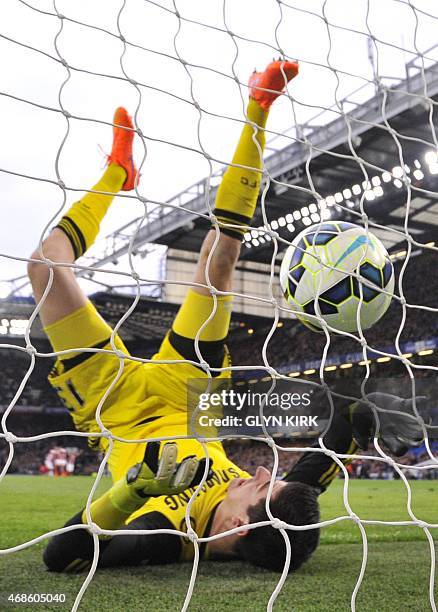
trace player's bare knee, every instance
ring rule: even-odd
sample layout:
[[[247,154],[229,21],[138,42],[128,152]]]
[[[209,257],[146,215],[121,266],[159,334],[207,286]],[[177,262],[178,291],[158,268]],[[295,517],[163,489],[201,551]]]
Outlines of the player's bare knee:
[[[43,292],[44,292],[49,281],[50,271],[49,264],[45,262],[44,258],[45,257],[46,258],[51,261],[56,261],[56,258],[52,257],[50,252],[46,252],[44,248],[44,257],[42,255],[37,249],[31,255],[27,265],[27,271],[33,290],[35,296],[39,299]],[[65,268],[59,267],[53,267],[54,279],[59,278],[71,272]]]
[[[29,277],[32,282],[35,282],[39,280],[46,280],[49,274],[49,270],[48,265],[45,264],[41,253],[37,248],[30,256],[27,266],[27,272]]]
[[[238,258],[238,254],[233,250],[219,244],[217,250],[213,254],[211,261],[211,264],[217,272],[223,275],[228,274],[232,272],[236,264]]]
[[[40,279],[46,281],[49,274],[49,262],[53,262],[58,263],[63,262],[70,263],[75,260],[72,254],[72,249],[70,243],[65,238],[63,234],[58,235],[55,228],[51,235],[44,241],[42,251],[39,248],[35,249],[30,258],[27,268],[28,275],[32,282]],[[55,274],[65,274],[67,269],[59,266],[53,268]]]

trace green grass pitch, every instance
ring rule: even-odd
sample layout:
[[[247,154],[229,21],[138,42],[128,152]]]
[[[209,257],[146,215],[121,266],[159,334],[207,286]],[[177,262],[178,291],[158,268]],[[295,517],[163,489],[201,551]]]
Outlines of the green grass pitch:
[[[357,612],[419,612],[430,610],[428,595],[430,560],[429,546],[422,530],[416,527],[368,526],[366,530],[369,544],[369,559],[364,581],[357,600]],[[301,612],[342,612],[350,610],[350,596],[356,582],[362,558],[362,548],[359,530],[350,520],[322,529],[320,546],[311,560],[297,572],[289,576],[273,609]],[[76,477],[56,480],[45,477],[7,476],[0,484],[1,550],[16,545],[60,526],[83,505],[93,480],[88,477]],[[92,612],[113,611],[136,612],[140,610],[163,611],[180,609],[184,600],[191,569],[191,564],[150,567],[146,566],[98,571],[84,597],[80,609]],[[278,579],[278,574],[252,568],[239,562],[201,562],[190,611],[263,611]],[[21,552],[0,556],[0,591],[3,597],[9,593],[66,593],[66,604],[5,606],[4,598],[0,610],[70,610],[85,575],[63,575],[47,573],[42,563],[41,554],[44,546],[44,541]],[[406,508],[406,489],[400,481],[357,481],[350,482],[350,502],[353,510],[362,518],[389,520],[409,520]],[[438,523],[438,481],[411,481],[414,511],[421,520]],[[337,480],[321,498],[322,518],[327,519],[346,514],[342,504],[342,481]],[[438,529],[433,529],[433,536],[438,538]],[[108,486],[108,478],[102,486]]]

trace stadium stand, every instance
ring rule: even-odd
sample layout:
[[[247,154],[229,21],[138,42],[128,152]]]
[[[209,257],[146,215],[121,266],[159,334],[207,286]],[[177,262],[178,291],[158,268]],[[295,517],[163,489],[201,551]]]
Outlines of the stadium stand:
[[[23,474],[38,474],[48,451],[54,446],[75,447],[79,449],[75,472],[77,474],[89,474],[96,471],[100,462],[99,457],[88,448],[86,440],[78,437],[56,436],[57,437],[46,438],[32,442],[15,445],[13,462],[7,472]],[[60,407],[56,408],[51,408],[39,406],[19,406],[14,408],[13,413],[7,421],[9,430],[18,436],[34,436],[51,431],[73,430],[71,419],[66,410]],[[0,464],[2,468],[8,455],[9,447],[4,441],[0,439]]]
[[[268,358],[270,363],[276,367],[281,367],[290,364],[320,359],[326,340],[325,335],[311,333],[302,325],[293,320],[283,322],[281,327],[277,329],[268,346]],[[433,269],[433,253],[426,253],[411,259],[404,275],[403,286],[407,303],[432,306],[438,287],[438,281]],[[233,363],[237,365],[260,363],[261,349],[272,324],[272,320],[268,320],[254,329],[247,343],[240,341],[249,333],[245,327],[241,327],[234,335]],[[366,332],[367,342],[371,347],[380,348],[388,347],[394,353],[394,341],[400,325],[402,310],[398,302],[393,302],[384,317],[371,329]],[[431,340],[434,336],[438,336],[434,314],[424,310],[408,309],[405,325],[400,340],[402,344],[411,341]],[[359,352],[358,344],[346,337],[332,335],[328,361],[336,355],[346,355]],[[400,272],[401,262],[397,262],[395,266],[396,276]]]
[[[53,364],[53,358],[38,358],[31,376],[7,422],[9,430],[16,435],[28,436],[50,431],[73,429],[70,417],[52,388],[47,382],[47,376]],[[268,358],[270,363],[284,373],[288,373],[298,365],[305,363],[317,366],[325,341],[325,335],[313,333],[296,320],[282,320],[268,346]],[[122,335],[133,355],[149,358],[155,352],[178,306],[142,299],[138,308],[128,320],[129,329],[122,328]],[[89,450],[85,439],[58,437],[15,446],[15,454],[10,473],[38,473],[46,453],[52,445],[78,446],[80,450],[75,473],[93,473],[99,465],[99,457]],[[272,325],[272,319],[244,315],[235,313],[228,342],[234,365],[256,365],[262,363],[261,352],[266,336]],[[433,269],[433,253],[425,253],[412,258],[405,274],[403,285],[407,302],[430,306],[438,290],[438,280]],[[29,366],[29,355],[11,349],[1,348],[2,368],[0,372],[0,414],[9,404]],[[438,335],[431,312],[408,308],[401,343],[432,343]],[[365,334],[369,344],[375,348],[392,348],[400,324],[401,306],[394,301],[383,319]],[[271,452],[264,444],[229,441],[227,447],[232,459],[239,453],[239,462],[251,472],[254,467],[262,463],[269,467],[273,464]],[[93,299],[102,315],[114,326],[133,298],[116,295],[96,294]],[[327,362],[341,363],[345,356],[358,353],[358,345],[349,339],[341,336],[333,336]],[[350,469],[351,477],[392,477],[392,472],[378,462],[355,461]],[[375,377],[396,378],[407,374],[404,366],[395,360],[382,364],[373,360],[370,365],[371,375]],[[363,377],[364,369],[355,362],[349,370],[340,368],[328,373],[328,380]],[[427,355],[415,355],[411,361],[420,365],[436,365],[436,351],[430,350]],[[299,452],[280,457],[280,473],[300,457]],[[404,458],[405,463],[421,461],[425,457],[417,450]],[[33,342],[40,352],[50,352],[48,341],[41,339]],[[8,451],[8,445],[1,439],[0,450],[0,465],[4,464]],[[417,379],[435,375],[431,370],[416,370]],[[10,337],[7,342],[23,345],[23,338]],[[434,409],[433,423],[438,425],[438,409]],[[396,261],[396,274],[400,271],[401,263]],[[284,445],[292,445],[291,441],[285,440]],[[307,376],[315,378],[317,371]]]

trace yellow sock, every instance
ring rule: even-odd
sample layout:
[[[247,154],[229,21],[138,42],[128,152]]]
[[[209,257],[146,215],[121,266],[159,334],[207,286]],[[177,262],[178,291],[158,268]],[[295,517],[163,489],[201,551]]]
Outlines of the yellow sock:
[[[95,193],[87,193],[81,200],[72,205],[69,211],[62,218],[58,224],[57,227],[64,231],[72,245],[76,259],[83,255],[94,242],[99,232],[100,224],[113,200],[114,196]],[[126,171],[121,167],[114,164],[110,164],[100,180],[92,189],[96,191],[109,192],[117,193],[120,190],[126,179]]]
[[[102,529],[117,529],[122,527],[127,519],[139,506],[139,504],[132,509],[124,510],[113,503],[111,489],[92,503],[90,509],[91,519]],[[84,508],[82,515],[82,523],[87,523],[86,512]],[[109,536],[100,536],[104,539]]]
[[[255,210],[262,176],[260,172],[237,167],[230,166],[225,173],[217,193],[214,212],[219,222],[242,225],[242,229],[221,227],[222,232],[233,237],[240,239],[247,230],[247,226],[250,222]],[[253,126],[246,124],[243,130],[233,158],[231,163],[248,166],[257,169],[262,169],[262,161],[260,152],[253,139],[254,131]],[[261,128],[265,127],[268,116],[268,112],[262,109],[255,100],[250,99],[247,109],[247,118]],[[256,139],[260,146],[262,153],[265,145],[265,134],[263,130],[257,130]]]
[[[52,348],[56,352],[78,347],[84,348],[93,347],[111,336],[112,331],[111,327],[107,324],[97,311],[93,304],[88,299],[86,304],[68,315],[49,325],[43,328],[50,341]],[[68,354],[63,358],[68,358],[72,356]]]
[[[172,325],[172,330],[177,334],[183,337],[191,339],[195,338],[199,329],[211,315],[213,308],[213,297],[199,294],[192,289],[189,289]],[[232,296],[217,296],[217,308],[214,316],[202,331],[199,340],[209,342],[214,342],[225,339],[228,333],[232,309]]]

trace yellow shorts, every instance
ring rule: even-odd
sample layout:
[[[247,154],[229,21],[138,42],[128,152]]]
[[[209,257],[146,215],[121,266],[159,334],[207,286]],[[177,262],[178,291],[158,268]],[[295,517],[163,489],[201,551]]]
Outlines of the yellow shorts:
[[[80,351],[59,357],[49,377],[49,381],[56,390],[70,412],[77,430],[89,433],[100,432],[95,416],[98,409],[102,423],[113,435],[132,440],[159,436],[162,429],[168,436],[175,425],[175,435],[182,435],[187,411],[187,388],[189,380],[208,377],[202,369],[185,361],[189,359],[197,360],[195,355],[190,354],[189,338],[174,333],[175,327],[182,332],[181,320],[177,318],[171,332],[166,335],[157,354],[147,363],[123,359],[110,352],[86,352]],[[70,348],[98,348],[108,351],[113,351],[110,342],[111,330],[89,301],[85,307],[47,327],[46,331],[56,352]],[[114,479],[122,476],[128,468],[141,458],[142,444],[115,441],[109,462],[110,469]],[[204,341],[207,348],[217,352],[221,349],[221,367],[229,367],[231,363],[223,339]],[[90,446],[106,451],[108,445],[107,439],[98,437],[89,437]],[[129,352],[120,338],[116,335],[115,346],[128,357]],[[123,366],[121,374],[111,391],[104,397],[119,372],[121,362]],[[226,328],[229,322],[229,306],[225,306]],[[195,300],[201,299],[201,305],[207,306],[203,296],[196,296]],[[170,364],[159,363],[160,359],[176,361]],[[225,371],[219,377],[230,377],[230,371]],[[215,335],[224,332],[215,328]]]

